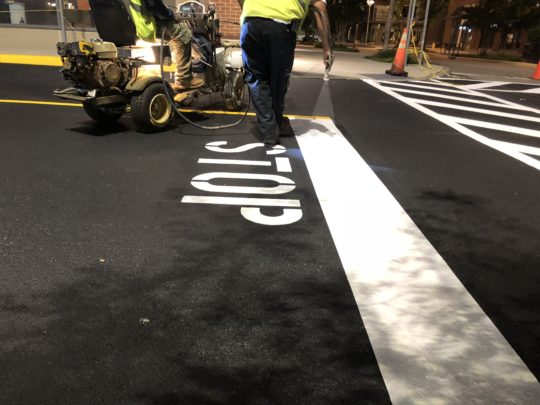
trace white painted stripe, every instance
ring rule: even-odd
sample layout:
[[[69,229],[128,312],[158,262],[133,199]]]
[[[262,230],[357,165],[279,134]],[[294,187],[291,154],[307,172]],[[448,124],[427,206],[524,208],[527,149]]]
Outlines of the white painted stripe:
[[[504,99],[498,98],[492,95],[478,92],[469,88],[469,92],[473,95],[485,97],[500,104],[503,104],[507,106],[512,107],[519,110],[533,112],[540,115],[540,110],[509,101]],[[462,86],[454,85],[455,88],[465,88],[468,86]],[[473,80],[461,79],[467,81],[471,81]],[[486,89],[486,91],[490,91],[490,89]],[[450,80],[452,79],[447,79]]]
[[[540,138],[540,131],[519,127],[513,126],[494,123],[490,122],[471,119],[453,116],[445,115],[440,114],[439,117],[443,120],[450,120],[456,122],[460,124],[502,131],[528,136]]]
[[[226,197],[204,196],[199,196],[187,195],[182,198],[181,202],[184,203],[207,204],[225,205],[244,206],[292,207],[300,207],[300,200],[282,199],[256,198],[238,197]]]
[[[478,96],[483,96],[494,101],[507,106],[514,107],[523,111],[528,111],[533,112],[537,114],[540,114],[540,110],[509,101],[504,99],[499,98],[492,95],[483,93],[473,90],[467,90],[472,94]]]
[[[461,98],[463,97],[450,96],[437,93],[431,93],[427,92],[410,90],[386,86],[380,86],[386,89],[391,90],[395,92],[422,95],[430,97],[439,98],[450,100],[459,101],[465,103],[479,104],[487,106],[493,106],[501,108],[505,108],[521,110],[522,111],[527,109],[519,105],[518,107],[505,104],[491,102],[487,101],[473,99]],[[483,96],[487,98],[487,94]],[[369,79],[363,79],[366,80],[371,80]],[[470,94],[475,96],[475,94]]]
[[[408,98],[412,102],[414,102],[419,104],[445,108],[461,110],[471,112],[475,112],[483,114],[491,115],[508,118],[529,121],[536,122],[540,122],[540,118],[518,114],[507,113],[499,111],[476,108],[454,104],[445,103],[422,99]]]
[[[461,90],[456,90],[456,87],[452,86],[438,86],[439,88],[432,86],[419,85],[402,82],[394,81],[377,81],[386,85],[395,85],[403,87],[409,87],[421,89],[425,89],[435,91],[442,91],[446,93],[450,93],[463,94],[467,95],[471,93]]]
[[[276,157],[276,163],[277,171],[280,172],[292,172],[292,168],[291,167],[289,158],[285,157]]]
[[[259,166],[271,166],[271,162],[269,161],[242,160],[228,159],[214,159],[200,158],[197,163],[206,164],[215,164],[234,165],[238,165]]]
[[[498,81],[491,81],[489,82],[484,82],[480,83],[468,84],[461,87],[466,88],[471,90],[480,89],[485,89],[487,88],[500,86],[508,84],[508,82]]]
[[[540,94],[540,86],[538,87],[533,88],[526,90],[524,90],[523,93],[527,93]]]
[[[408,105],[420,111],[429,116],[442,122],[463,134],[479,142],[508,155],[540,171],[540,161],[522,153],[518,150],[501,146],[501,143],[479,134],[464,126],[451,120],[445,119],[439,114],[421,105],[410,101],[410,99],[388,89],[387,87],[381,86],[375,81],[370,79],[365,79],[364,82],[373,86]]]
[[[331,122],[319,120],[311,122],[295,120],[293,125],[301,151],[368,334],[391,399],[394,404],[452,404],[533,403],[540,397],[540,386],[535,378],[443,260],[365,162]]]

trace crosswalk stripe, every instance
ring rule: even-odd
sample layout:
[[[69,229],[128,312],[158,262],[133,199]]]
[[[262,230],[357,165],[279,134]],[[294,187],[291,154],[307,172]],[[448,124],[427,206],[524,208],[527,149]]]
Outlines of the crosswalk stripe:
[[[464,85],[463,87],[472,90],[484,89],[492,87],[495,87],[503,85],[508,84],[508,82],[496,81],[492,81],[494,82],[487,82]]]
[[[299,146],[366,329],[392,402],[396,404],[483,403],[533,403],[534,398],[540,398],[540,384],[407,214],[362,158],[343,136],[331,121],[295,121],[293,125]],[[348,182],[335,182],[340,178]]]
[[[540,171],[540,161],[527,155],[526,153],[521,152],[520,148],[514,147],[508,147],[505,143],[496,141],[477,133],[463,125],[460,124],[450,119],[442,117],[441,115],[420,104],[413,102],[408,98],[394,91],[387,87],[381,85],[374,80],[368,79],[364,79],[364,82],[416,109],[433,118],[442,122],[466,136],[516,159],[517,160],[534,168]],[[510,105],[508,108],[512,108]],[[517,146],[521,145],[513,145]]]
[[[383,87],[396,92],[402,93],[413,94],[427,96],[436,98],[440,98],[468,103],[486,105],[504,108],[521,110],[525,109],[521,106],[519,106],[497,103],[480,100],[451,96],[435,93],[424,92],[398,88],[387,86]]]
[[[540,138],[540,131],[519,127],[495,123],[484,121],[477,120],[454,116],[439,114],[439,117],[444,120],[450,120],[460,124],[490,129],[501,131],[509,132],[522,135]]]
[[[452,93],[470,95],[470,93],[466,91],[461,90],[457,90],[455,87],[451,86],[444,86],[447,88],[443,88],[439,89],[433,87],[422,85],[410,84],[402,82],[392,81],[379,81],[379,83],[394,85],[405,87],[410,87],[414,88],[431,90],[436,91],[442,91],[446,93]]]
[[[453,109],[461,110],[470,112],[474,112],[501,117],[523,120],[535,122],[540,122],[540,118],[518,114],[507,113],[499,111],[476,108],[465,106],[447,103],[445,103],[428,100],[409,98],[410,101],[425,105]]]

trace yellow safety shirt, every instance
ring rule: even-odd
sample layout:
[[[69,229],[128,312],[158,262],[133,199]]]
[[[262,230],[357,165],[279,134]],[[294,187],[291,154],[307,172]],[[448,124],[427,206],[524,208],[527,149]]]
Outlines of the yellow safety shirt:
[[[280,22],[289,23],[294,20],[303,20],[306,16],[309,10],[310,0],[245,0],[244,2],[241,20],[244,21],[244,18],[249,17],[259,17],[272,19]]]

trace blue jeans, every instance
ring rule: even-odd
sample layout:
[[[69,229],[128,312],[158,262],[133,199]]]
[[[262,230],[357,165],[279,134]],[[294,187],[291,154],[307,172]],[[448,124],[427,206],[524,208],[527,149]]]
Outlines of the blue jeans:
[[[263,140],[277,139],[279,135],[279,125],[283,119],[284,103],[294,60],[294,51],[296,43],[296,33],[287,25],[268,19],[253,17],[247,17],[242,26],[240,39],[245,73],[256,115]]]

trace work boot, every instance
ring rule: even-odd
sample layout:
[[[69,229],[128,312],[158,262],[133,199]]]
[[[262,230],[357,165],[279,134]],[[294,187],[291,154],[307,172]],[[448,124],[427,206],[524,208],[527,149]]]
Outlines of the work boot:
[[[296,135],[295,134],[290,123],[290,122],[289,118],[284,116],[280,124],[279,125],[279,136],[282,137],[293,137]]]
[[[171,85],[174,91],[179,92],[185,91],[187,90],[199,88],[203,86],[205,82],[201,79],[200,78],[192,77],[191,79],[186,81],[182,81],[178,83],[175,83]]]

